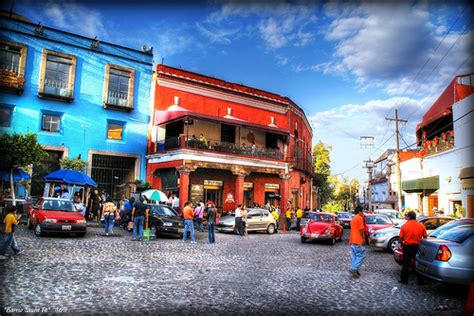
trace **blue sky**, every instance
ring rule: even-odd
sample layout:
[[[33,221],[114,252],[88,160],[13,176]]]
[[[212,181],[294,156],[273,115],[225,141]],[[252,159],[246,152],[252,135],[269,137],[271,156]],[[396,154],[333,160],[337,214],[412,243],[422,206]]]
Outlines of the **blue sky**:
[[[282,1],[250,2],[215,1],[172,5],[159,2],[132,2],[56,1],[36,1],[16,0],[14,10],[35,22],[102,40],[136,48],[146,44],[154,47],[155,63],[160,63],[163,57],[166,64],[262,89],[290,97],[305,110],[313,128],[315,142],[321,140],[332,147],[332,173],[362,180],[367,177],[361,162],[369,157],[369,150],[360,148],[359,136],[370,135],[376,137],[373,158],[395,144],[393,136],[385,145],[381,146],[394,132],[394,125],[384,120],[385,116],[393,116],[395,108],[409,123],[401,125],[402,145],[413,143],[416,124],[427,109],[455,75],[472,72],[472,25],[470,8],[467,3],[450,1],[385,3],[379,2],[286,2]],[[5,1],[2,8],[9,8],[11,1]]]

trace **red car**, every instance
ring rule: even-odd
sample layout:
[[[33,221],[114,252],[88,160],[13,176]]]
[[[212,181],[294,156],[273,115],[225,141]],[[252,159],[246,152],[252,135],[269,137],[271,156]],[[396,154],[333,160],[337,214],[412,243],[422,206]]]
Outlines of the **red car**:
[[[41,236],[45,233],[59,233],[76,234],[81,237],[85,236],[87,227],[86,220],[80,213],[76,211],[71,201],[66,199],[52,198],[40,198],[36,205],[30,206],[28,212],[28,229],[34,229],[35,236]]]
[[[364,216],[366,228],[366,233],[369,235],[373,233],[375,231],[384,228],[391,227],[395,226],[395,224],[388,216],[380,214],[365,214]]]
[[[309,240],[322,240],[329,241],[333,246],[337,240],[341,241],[343,234],[343,227],[338,223],[338,218],[335,214],[322,212],[318,212],[310,215],[310,219],[307,224],[303,225],[300,230],[301,242],[304,243]]]

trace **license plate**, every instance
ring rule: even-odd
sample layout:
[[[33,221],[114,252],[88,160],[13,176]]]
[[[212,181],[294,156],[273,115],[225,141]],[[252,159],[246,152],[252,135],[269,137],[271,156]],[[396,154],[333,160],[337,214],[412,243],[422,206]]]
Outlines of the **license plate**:
[[[163,222],[163,226],[168,226],[168,227],[172,226],[172,223],[165,222],[164,224]]]
[[[314,238],[318,238],[319,236],[319,234],[311,234],[311,237]]]
[[[72,226],[71,228],[71,225],[63,225],[62,228],[62,230],[71,230]]]
[[[418,270],[422,272],[426,272],[426,268],[427,268],[425,265],[421,264],[418,265]]]

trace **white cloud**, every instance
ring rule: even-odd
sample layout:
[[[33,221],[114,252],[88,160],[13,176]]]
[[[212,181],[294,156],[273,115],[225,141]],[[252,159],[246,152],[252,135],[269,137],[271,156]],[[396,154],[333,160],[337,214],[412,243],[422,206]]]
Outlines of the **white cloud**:
[[[308,118],[312,125],[315,136],[313,140],[314,144],[320,140],[331,145],[333,149],[331,155],[333,173],[341,172],[360,162],[368,158],[369,151],[360,149],[360,136],[375,136],[375,149],[384,143],[394,132],[394,124],[385,120],[385,116],[393,116],[396,108],[400,109],[399,114],[400,118],[408,119],[409,123],[400,125],[404,140],[410,144],[414,142],[416,125],[421,121],[421,116],[432,103],[434,99],[416,99],[405,97],[392,97],[387,99],[378,99],[359,104],[347,104],[336,107],[329,110],[316,113]],[[372,158],[375,158],[388,148],[394,148],[395,142],[393,136],[380,150],[372,153]],[[361,168],[355,168],[349,176],[364,180],[366,171]],[[403,141],[401,146],[405,146]]]
[[[97,11],[80,4],[73,1],[63,1],[59,2],[53,1],[48,1],[43,4],[44,10],[43,12],[39,12],[36,7],[30,6],[35,9],[29,9],[28,15],[35,23],[35,20],[40,21],[41,19],[42,24],[58,28],[67,31],[83,35],[89,37],[107,38],[108,34],[107,30],[103,22],[104,20],[103,16]]]
[[[236,18],[244,19],[250,17],[256,17],[259,19],[256,30],[266,45],[270,49],[278,49],[287,46],[301,47],[309,44],[314,39],[314,35],[310,27],[316,22],[316,18],[313,4],[295,5],[283,2],[252,3],[232,2],[222,4],[219,10],[212,12],[206,20],[206,25],[215,25],[217,29],[225,25],[234,23]],[[254,35],[253,28],[245,35],[250,36]]]
[[[200,23],[197,23],[196,25],[199,32],[205,37],[212,43],[226,44],[227,45],[232,43],[231,38],[235,38],[235,36],[240,30],[240,28],[229,29],[225,29],[213,27],[207,27]]]

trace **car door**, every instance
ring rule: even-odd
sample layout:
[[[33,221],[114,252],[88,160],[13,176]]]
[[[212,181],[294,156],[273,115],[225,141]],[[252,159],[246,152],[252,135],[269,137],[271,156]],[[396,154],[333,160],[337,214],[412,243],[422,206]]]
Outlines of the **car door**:
[[[262,224],[262,218],[260,210],[250,210],[247,215],[247,219],[248,227],[249,230],[256,230],[261,228]]]

